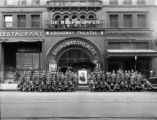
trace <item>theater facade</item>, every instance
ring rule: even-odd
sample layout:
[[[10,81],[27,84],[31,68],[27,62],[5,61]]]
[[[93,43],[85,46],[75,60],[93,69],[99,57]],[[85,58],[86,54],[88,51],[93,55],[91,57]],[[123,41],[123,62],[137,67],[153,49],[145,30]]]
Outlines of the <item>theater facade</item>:
[[[151,73],[156,76],[157,70],[157,58],[156,33],[154,25],[157,20],[156,15],[157,17],[155,1],[145,0],[106,0],[102,1],[96,0],[3,0],[0,4],[1,13],[0,14],[0,81],[2,84],[17,83],[13,78],[14,73],[17,71],[41,70],[54,71],[59,71],[64,72],[69,69],[75,72],[77,72],[82,69],[86,69],[89,73],[93,71],[96,66],[106,72],[120,69],[125,70],[131,70],[131,69],[140,71],[145,77],[149,77]]]

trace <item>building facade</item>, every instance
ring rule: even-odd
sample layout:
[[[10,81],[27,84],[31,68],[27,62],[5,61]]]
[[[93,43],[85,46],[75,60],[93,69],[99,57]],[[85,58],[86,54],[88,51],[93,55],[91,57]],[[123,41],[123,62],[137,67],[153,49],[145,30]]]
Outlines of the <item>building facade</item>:
[[[1,83],[16,83],[16,81],[10,81],[11,73],[17,71],[40,70],[57,70],[64,72],[68,69],[72,69],[76,72],[80,69],[86,69],[90,72],[93,71],[93,63],[98,67],[105,71],[111,71],[120,69],[125,70],[137,70],[143,73],[146,77],[150,77],[150,70],[155,76],[157,72],[157,32],[157,8],[155,4],[155,0],[106,0],[102,1],[96,0],[2,0],[0,4],[0,79]]]

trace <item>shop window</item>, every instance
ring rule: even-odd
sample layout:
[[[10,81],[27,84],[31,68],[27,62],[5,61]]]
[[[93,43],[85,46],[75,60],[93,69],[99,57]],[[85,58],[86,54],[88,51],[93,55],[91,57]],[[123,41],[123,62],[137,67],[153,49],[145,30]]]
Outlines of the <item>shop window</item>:
[[[38,0],[32,0],[32,5],[39,5],[40,3],[40,1]]]
[[[146,27],[146,15],[137,15],[137,26],[142,28],[145,27]]]
[[[132,0],[123,0],[123,4],[126,5],[131,5],[132,4]]]
[[[6,15],[4,16],[5,26],[6,28],[10,28],[13,27],[13,16],[11,15]]]
[[[110,18],[110,27],[116,28],[117,26],[118,28],[118,15],[111,15],[109,16]]]
[[[136,42],[138,43],[132,42],[109,42],[109,49],[149,49],[149,44],[146,42]]]
[[[19,0],[18,3],[18,5],[26,5],[26,0]]]
[[[26,15],[18,15],[17,18],[17,26],[21,28],[27,27],[26,26]]]
[[[32,22],[32,27],[35,28],[39,28],[40,26],[40,15],[33,15],[31,16]]]
[[[131,28],[132,26],[132,15],[124,15],[124,27],[127,28]]]
[[[144,0],[137,0],[137,5],[145,5],[146,3],[146,1]]]
[[[41,53],[37,53],[33,52],[31,53],[27,52],[29,53],[25,52],[17,52],[16,55],[16,68],[22,70],[36,69],[36,70],[40,69],[41,57]]]
[[[118,0],[110,0],[110,5],[118,5]]]

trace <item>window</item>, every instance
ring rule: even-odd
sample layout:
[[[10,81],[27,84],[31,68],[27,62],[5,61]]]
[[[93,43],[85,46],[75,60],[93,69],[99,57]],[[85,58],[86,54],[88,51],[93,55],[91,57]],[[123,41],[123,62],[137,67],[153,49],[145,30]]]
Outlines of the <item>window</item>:
[[[117,5],[118,4],[118,0],[110,0],[110,4],[113,5]]]
[[[123,4],[126,5],[131,5],[132,4],[132,0],[123,0]]]
[[[109,16],[110,18],[110,27],[118,27],[118,15],[111,15]]]
[[[32,5],[39,5],[39,0],[32,0]]]
[[[32,22],[32,27],[37,28],[41,27],[40,26],[40,15],[33,15],[31,16]]]
[[[140,27],[146,27],[146,15],[137,15],[137,26]]]
[[[11,15],[8,15],[4,16],[5,23],[5,27],[8,28],[13,27],[13,16]]]
[[[149,49],[149,45],[148,42],[111,42],[107,43],[109,44],[109,49]]]
[[[137,5],[145,5],[145,0],[137,0]]]
[[[124,15],[124,27],[128,28],[132,27],[132,15]]]
[[[41,57],[41,53],[32,52],[32,53],[27,52],[29,53],[25,52],[17,52],[16,55],[16,68],[19,69],[40,69]]]
[[[18,3],[20,5],[26,5],[26,0],[19,0]]]
[[[26,15],[18,15],[17,18],[17,26],[19,27],[23,27],[21,28],[26,27]]]
[[[13,0],[6,0],[6,5],[13,5]]]

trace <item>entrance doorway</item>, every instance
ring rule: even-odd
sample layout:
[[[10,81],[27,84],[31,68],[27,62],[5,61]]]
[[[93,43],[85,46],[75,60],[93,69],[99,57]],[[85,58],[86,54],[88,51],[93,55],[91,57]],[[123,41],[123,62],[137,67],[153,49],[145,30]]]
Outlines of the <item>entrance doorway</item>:
[[[58,60],[58,66],[60,71],[64,73],[67,71],[65,70],[70,70],[74,72],[78,72],[78,69],[88,69],[92,70],[93,69],[92,62],[92,58],[89,53],[83,50],[84,49],[76,48],[71,48],[67,50],[62,52],[59,57]]]

